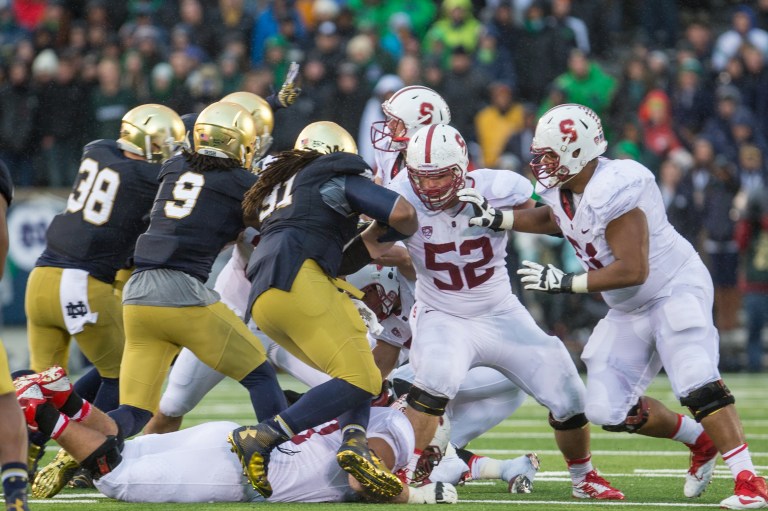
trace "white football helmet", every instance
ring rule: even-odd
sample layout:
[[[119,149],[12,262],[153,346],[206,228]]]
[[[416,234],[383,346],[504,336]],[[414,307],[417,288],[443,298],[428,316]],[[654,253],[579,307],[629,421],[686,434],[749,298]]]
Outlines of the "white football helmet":
[[[450,110],[444,99],[436,92],[428,87],[420,86],[407,86],[394,93],[388,100],[382,103],[382,108],[387,120],[371,123],[371,141],[375,148],[389,152],[395,152],[405,150],[409,139],[420,126],[450,123],[451,117]]]
[[[578,104],[563,104],[550,109],[539,119],[531,147],[531,152],[534,156],[530,164],[536,178],[544,187],[549,188],[562,185],[578,174],[590,161],[604,153],[608,147],[600,119],[592,109]]]
[[[389,317],[399,297],[399,285],[397,268],[372,264],[368,264],[356,273],[346,276],[348,282],[365,293],[363,301],[376,315],[379,322],[383,321]]]
[[[448,125],[432,125],[420,128],[413,136],[408,144],[406,159],[409,179],[414,191],[428,209],[437,211],[452,206],[457,193],[464,185],[469,160],[466,142],[456,129]]]

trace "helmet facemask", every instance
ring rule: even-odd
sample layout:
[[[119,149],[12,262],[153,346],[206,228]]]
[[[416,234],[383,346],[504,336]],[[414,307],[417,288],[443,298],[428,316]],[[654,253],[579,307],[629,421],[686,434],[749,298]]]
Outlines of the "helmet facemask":
[[[464,187],[464,179],[465,173],[463,169],[456,164],[450,167],[442,169],[417,169],[407,166],[408,174],[413,190],[428,209],[435,211],[443,210],[453,205],[454,200],[458,191]],[[428,186],[426,180],[445,178],[443,177],[450,176],[453,178],[443,186],[436,187]]]

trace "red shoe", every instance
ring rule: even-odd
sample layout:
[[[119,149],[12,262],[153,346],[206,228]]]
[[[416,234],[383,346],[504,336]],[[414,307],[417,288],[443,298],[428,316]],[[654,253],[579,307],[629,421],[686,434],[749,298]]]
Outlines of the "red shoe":
[[[38,383],[45,397],[58,409],[66,403],[73,390],[73,386],[67,376],[65,371],[62,367],[55,365],[37,374],[38,379]]]
[[[764,477],[759,477],[748,471],[744,470],[738,474],[735,483],[734,495],[727,498],[720,502],[720,507],[727,509],[759,509],[765,507],[768,503],[768,491],[766,488],[766,483]]]
[[[690,466],[685,478],[684,491],[684,495],[689,498],[699,497],[705,490],[712,480],[715,466],[719,452],[706,432],[702,432],[699,436],[694,444],[686,444],[691,451],[690,462]]]
[[[594,469],[588,473],[583,481],[573,486],[572,495],[574,498],[587,499],[610,500],[624,500],[625,496],[621,491],[612,487],[609,482],[597,474]]]
[[[35,375],[21,377],[14,380],[14,384],[16,391],[16,396],[25,418],[26,423],[31,430],[37,431],[38,427],[35,418],[37,407],[47,402],[39,386],[33,378]]]

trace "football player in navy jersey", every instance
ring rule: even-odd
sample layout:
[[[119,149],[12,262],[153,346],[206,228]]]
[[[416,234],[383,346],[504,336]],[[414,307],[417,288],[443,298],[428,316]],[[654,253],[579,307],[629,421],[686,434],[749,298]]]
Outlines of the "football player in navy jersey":
[[[249,310],[256,324],[271,338],[305,363],[330,375],[332,380],[311,389],[288,409],[254,427],[234,429],[229,438],[253,487],[267,498],[273,492],[267,476],[267,466],[271,450],[300,431],[338,417],[344,433],[344,441],[337,454],[338,463],[368,490],[383,497],[391,497],[402,493],[402,484],[368,448],[365,435],[372,397],[380,393],[382,380],[366,339],[366,327],[352,301],[341,290],[347,290],[361,298],[361,293],[336,277],[356,270],[350,267],[366,263],[387,251],[395,241],[411,235],[417,228],[414,208],[400,196],[373,183],[371,169],[357,153],[355,142],[343,128],[332,122],[317,122],[306,127],[299,135],[294,150],[281,153],[260,174],[259,180],[245,196],[244,207],[248,223],[261,230],[261,239],[250,260],[248,274],[252,287],[249,299]],[[360,213],[376,220],[361,235],[356,232]]]
[[[54,218],[46,233],[47,244],[28,280],[25,304],[27,319],[31,369],[40,372],[54,365],[67,366],[70,339],[73,335],[80,348],[98,371],[96,378],[84,378],[77,391],[94,400],[97,407],[108,411],[118,406],[118,380],[124,341],[121,303],[115,292],[116,273],[127,265],[138,237],[147,227],[147,217],[158,188],[157,178],[161,163],[171,156],[184,137],[183,123],[175,111],[161,105],[147,104],[134,108],[123,117],[119,138],[115,140],[97,140],[85,146],[78,174],[64,211]],[[95,381],[94,390],[84,388],[88,380]]]
[[[28,511],[27,498],[27,437],[25,419],[16,399],[15,389],[10,373],[7,356],[2,342],[0,342],[0,471],[6,510]],[[13,187],[9,170],[4,163],[0,160],[0,279],[4,272],[9,243],[6,219],[6,213],[13,197]]]
[[[271,417],[283,409],[286,403],[272,367],[267,363],[263,346],[242,321],[220,301],[219,294],[204,287],[215,259],[224,246],[236,240],[244,226],[241,202],[244,194],[258,178],[245,169],[250,168],[256,136],[254,121],[248,111],[234,103],[216,102],[201,112],[194,126],[193,152],[186,150],[166,162],[160,174],[161,184],[151,212],[149,229],[138,238],[134,257],[135,269],[123,291],[123,306],[126,331],[126,346],[121,368],[120,407],[110,413],[118,424],[122,437],[129,437],[141,431],[158,406],[162,385],[172,360],[182,347],[187,347],[208,365],[240,382],[249,390],[257,417],[261,420]]]

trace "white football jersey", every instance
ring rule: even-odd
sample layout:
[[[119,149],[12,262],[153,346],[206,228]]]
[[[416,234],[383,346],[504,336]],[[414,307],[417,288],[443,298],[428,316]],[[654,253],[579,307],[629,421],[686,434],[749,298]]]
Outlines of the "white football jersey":
[[[575,197],[574,204],[570,204],[559,188],[546,189],[539,184],[536,190],[543,202],[551,207],[555,214],[556,220],[564,235],[574,248],[585,270],[599,269],[613,262],[615,258],[606,240],[605,233],[607,225],[613,220],[636,208],[640,208],[647,218],[649,234],[649,276],[643,285],[602,292],[604,299],[610,307],[629,312],[656,298],[669,295],[671,291],[668,285],[673,279],[679,268],[695,254],[695,250],[672,226],[668,221],[662,197],[653,175],[646,167],[632,160],[615,160],[599,158],[597,167],[581,197]]]
[[[96,486],[107,497],[130,502],[228,502],[247,501],[254,497],[243,474],[241,465],[226,440],[227,434],[239,426],[231,422],[210,422],[164,435],[142,435],[126,441],[122,454],[123,459],[116,469],[94,482]],[[333,421],[301,433],[280,446],[285,452],[276,449],[272,452],[269,465],[269,479],[274,491],[269,502],[340,502],[353,499],[356,494],[348,485],[348,474],[339,467],[335,454],[341,444],[342,436],[337,423]],[[396,462],[394,471],[406,466],[414,447],[413,429],[404,414],[392,408],[372,408],[367,437],[382,438],[392,447]]]
[[[492,314],[502,303],[506,310],[511,292],[511,287],[505,263],[507,239],[507,232],[469,225],[469,219],[476,216],[472,207],[464,202],[448,211],[430,211],[420,200],[414,192],[408,178],[394,182],[392,189],[401,194],[417,209],[419,228],[417,232],[405,241],[418,275],[415,297],[417,302],[446,313],[462,317]],[[494,208],[508,209],[525,203],[531,196],[533,188],[530,182],[516,173],[504,170],[479,169],[467,174],[465,186],[477,189]]]
[[[407,173],[404,156],[401,152],[391,152],[375,149],[375,159],[376,177],[381,178],[381,185],[388,188],[392,180],[397,176],[401,174]]]
[[[269,465],[269,479],[273,489],[273,494],[268,500],[272,502],[338,502],[352,500],[356,493],[348,486],[348,473],[342,470],[336,461],[336,453],[342,441],[342,434],[336,421],[332,421],[303,432],[280,446],[286,451],[296,451],[296,455],[287,454],[276,449],[272,453]],[[408,420],[401,411],[391,408],[373,407],[371,411],[370,421],[367,430],[367,437],[382,438],[392,447],[395,459],[394,472],[406,466],[415,444],[413,430]]]

